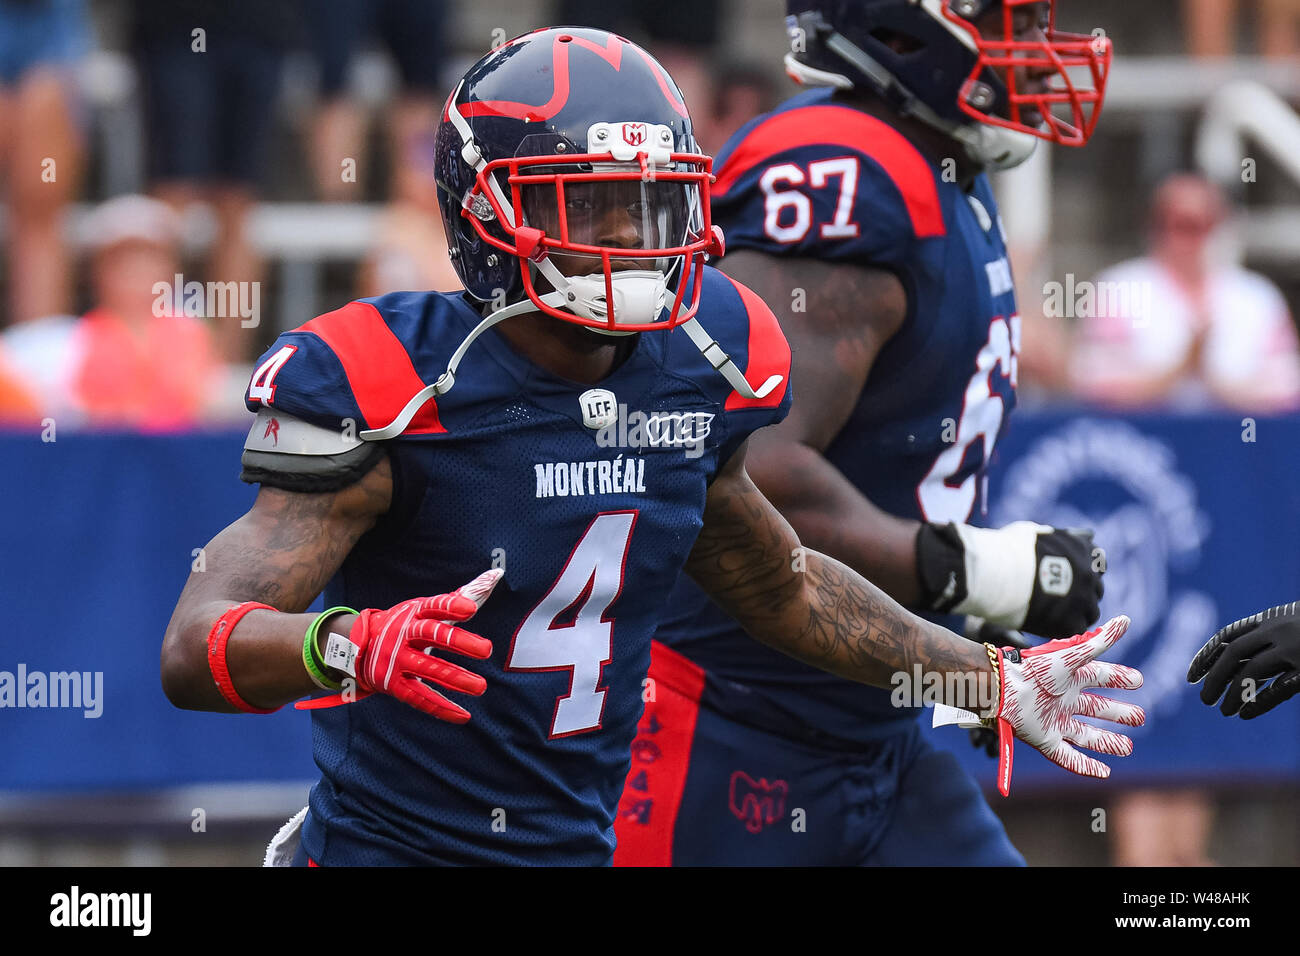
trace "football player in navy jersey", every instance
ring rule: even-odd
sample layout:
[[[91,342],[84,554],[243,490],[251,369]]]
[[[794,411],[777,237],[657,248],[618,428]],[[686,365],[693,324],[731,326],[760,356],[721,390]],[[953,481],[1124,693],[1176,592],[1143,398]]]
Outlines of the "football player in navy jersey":
[[[979,529],[987,467],[1015,400],[1020,324],[1001,220],[985,173],[1023,163],[1040,140],[1082,146],[1097,121],[1111,54],[1105,37],[1065,35],[1055,28],[1055,3],[1018,0],[789,0],[787,72],[809,89],[739,130],[720,153],[712,209],[728,240],[721,269],[772,305],[791,344],[797,399],[787,420],[754,436],[746,462],[751,477],[806,543],[853,568],[900,602],[975,637],[1028,646],[1009,628],[1060,639],[1089,626],[1098,617],[1102,569],[1089,532],[1018,522],[1002,529]],[[916,701],[801,666],[756,642],[686,577],[674,592],[652,653],[657,699],[648,704],[637,741],[665,741],[653,752],[634,749],[618,823],[618,864],[1023,864],[979,790],[950,754],[932,747],[918,725]]]
[[[252,509],[206,545],[206,570],[190,576],[164,638],[161,675],[168,697],[181,708],[265,713],[311,693],[314,756],[321,773],[306,809],[279,834],[267,859],[301,865],[479,863],[608,864],[614,848],[613,822],[643,701],[651,638],[670,588],[683,568],[757,639],[845,678],[888,687],[891,673],[913,667],[981,685],[968,704],[1001,733],[1006,775],[1016,735],[1075,772],[1105,777],[1109,768],[1074,747],[1124,756],[1130,738],[1077,721],[1082,713],[1136,726],[1143,712],[1084,688],[1137,686],[1137,672],[1096,659],[1124,633],[1127,618],[1034,655],[972,643],[908,614],[846,565],[802,549],[793,531],[745,475],[747,436],[788,412],[789,349],[771,312],[749,289],[703,263],[722,248],[709,211],[710,159],[697,152],[685,103],[665,70],[638,46],[599,30],[539,30],[506,43],[473,66],[447,101],[434,148],[445,226],[465,293],[400,292],[351,303],[279,337],[255,371],[246,398],[257,417],[245,445],[242,478],[262,485]],[[326,611],[303,613],[323,588]]]

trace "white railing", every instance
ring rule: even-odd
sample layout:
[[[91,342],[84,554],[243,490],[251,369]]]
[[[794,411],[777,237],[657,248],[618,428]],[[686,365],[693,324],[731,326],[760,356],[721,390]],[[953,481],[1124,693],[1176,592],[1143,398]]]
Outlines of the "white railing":
[[[1300,115],[1272,89],[1252,80],[1237,80],[1226,85],[1213,94],[1206,105],[1198,131],[1195,153],[1198,167],[1210,178],[1225,185],[1255,182],[1259,150],[1269,156],[1296,184],[1300,186]],[[1242,253],[1251,258],[1286,262],[1300,259],[1300,206],[1245,210],[1239,231]]]
[[[1204,110],[1199,126],[1195,162],[1209,177],[1225,184],[1242,182],[1243,161],[1267,153],[1300,185],[1300,118],[1286,100],[1300,101],[1300,63],[1246,57],[1205,60],[1176,57],[1118,59],[1109,86],[1102,122],[1107,129],[1143,118],[1149,135],[1177,137],[1181,122]],[[998,196],[1009,232],[1018,244],[1046,247],[1053,239],[1050,233],[1054,165],[1041,154],[1032,163],[999,177]],[[1282,265],[1300,260],[1300,210],[1300,206],[1246,210],[1239,219],[1236,239],[1227,251],[1261,264]],[[1247,148],[1248,140],[1263,152],[1254,155]],[[1164,118],[1162,124],[1152,126],[1154,115]]]
[[[1300,63],[1255,57],[1196,59],[1185,57],[1124,57],[1118,53],[1106,97],[1106,113],[1131,111],[1139,112],[1161,109],[1195,110],[1226,87],[1241,81],[1251,81],[1292,100],[1300,99]]]

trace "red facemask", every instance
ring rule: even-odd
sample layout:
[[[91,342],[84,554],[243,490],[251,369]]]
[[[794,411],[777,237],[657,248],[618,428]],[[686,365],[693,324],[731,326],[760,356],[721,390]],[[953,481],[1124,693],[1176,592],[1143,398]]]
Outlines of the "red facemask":
[[[969,33],[978,50],[978,60],[958,99],[961,109],[980,122],[1008,128],[1066,146],[1083,146],[1092,135],[1101,111],[1113,53],[1111,41],[1101,32],[1091,35],[1067,33],[1056,30],[1056,0],[1046,0],[1047,24],[1026,32],[1023,27],[1026,8],[1042,7],[1045,0],[1001,0],[1001,36],[995,39],[983,36],[975,25],[952,9],[960,0],[943,0],[943,16]],[[1006,85],[1009,116],[993,115],[979,110],[985,69],[991,69]],[[1023,30],[1017,35],[1017,22]]]
[[[525,294],[540,311],[560,319],[592,328],[631,333],[670,328],[690,320],[698,310],[702,270],[706,256],[722,254],[721,232],[712,225],[709,204],[712,158],[701,154],[671,153],[672,170],[649,167],[645,153],[638,153],[635,168],[612,168],[610,154],[590,154],[529,156],[492,161],[480,170],[462,213],[483,240],[504,253],[519,258]],[[665,320],[638,322],[619,320],[614,278],[616,261],[636,261],[635,269],[652,269],[654,259],[675,277],[677,289]],[[567,276],[604,278],[604,302],[617,304],[603,318],[580,315],[544,301],[528,263],[549,259]],[[659,194],[679,191],[683,208],[675,220],[681,229],[646,227],[645,211],[626,197],[639,186],[643,197],[650,186]],[[492,235],[472,209],[488,204],[509,242]],[[590,210],[603,185],[618,208]],[[683,301],[688,286],[694,290],[689,304]],[[490,187],[493,181],[504,186],[500,190]],[[623,237],[614,245],[615,233]]]

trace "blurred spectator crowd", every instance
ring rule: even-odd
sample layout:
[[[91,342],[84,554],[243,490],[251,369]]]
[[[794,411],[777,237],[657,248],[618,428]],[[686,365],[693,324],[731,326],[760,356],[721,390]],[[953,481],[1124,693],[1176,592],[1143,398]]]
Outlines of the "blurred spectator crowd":
[[[1228,56],[1236,53],[1244,14],[1249,10],[1253,15],[1256,50],[1261,55],[1282,59],[1291,59],[1300,53],[1300,0],[1183,0],[1188,49],[1192,55],[1202,57]]]
[[[447,257],[432,172],[432,138],[449,82],[485,50],[453,42],[455,6],[443,0],[149,0],[95,4],[82,0],[0,0],[0,180],[5,248],[0,320],[0,422],[26,424],[48,417],[74,425],[166,430],[241,420],[250,361],[276,332],[252,315],[213,308],[212,284],[231,292],[217,301],[266,304],[267,267],[250,236],[249,215],[267,195],[268,159],[289,55],[307,53],[316,67],[314,100],[301,107],[302,170],[315,202],[344,204],[375,198],[366,180],[379,179],[382,209],[370,230],[370,246],[344,291],[356,297],[402,288],[455,289],[458,283]],[[688,88],[704,144],[716,151],[732,130],[776,101],[776,80],[769,71],[743,65],[710,71],[721,10],[717,2],[677,2],[676,17],[626,18],[603,3],[561,0],[552,11],[557,20],[618,27],[653,44]],[[91,141],[84,88],[86,61],[104,33],[116,34],[131,65],[142,106],[143,129],[112,134],[138,137],[147,161],[146,195],[110,196],[93,205],[85,173]],[[359,51],[381,50],[396,72],[398,88],[378,117],[351,82]],[[95,206],[73,231],[68,213],[77,202]],[[371,152],[382,153],[383,174],[369,176]]]
[[[279,292],[248,226],[260,202],[286,200],[268,189],[273,139],[287,117],[300,143],[293,178],[315,207],[380,204],[364,253],[343,280],[343,294],[360,297],[400,288],[456,289],[438,216],[431,139],[450,83],[485,47],[460,36],[462,4],[447,0],[0,0],[0,218],[5,246],[0,292],[0,422],[26,425],[51,417],[63,424],[165,431],[244,420],[241,396],[255,357],[280,328],[260,319]],[[1057,336],[1055,366],[1042,381],[1092,399],[1128,406],[1166,401],[1186,407],[1241,400],[1279,410],[1300,402],[1294,328],[1283,296],[1261,276],[1223,265],[1208,255],[1216,230],[1229,221],[1227,200],[1206,183],[1182,176],[1161,187],[1152,210],[1149,256],[1116,266],[1097,280],[1153,285],[1156,311],[1139,319],[1110,310],[1044,333]],[[665,0],[653,5],[600,0],[536,0],[538,18],[610,28],[648,45],[684,89],[703,149],[715,154],[736,129],[786,95],[777,58],[728,59],[722,52],[724,29],[745,13],[744,0]],[[147,174],[138,194],[108,196],[90,182],[95,159],[85,67],[94,52],[108,49],[127,57],[141,106],[139,127],[108,131],[142,153]],[[1183,0],[1187,50],[1212,57],[1251,48],[1239,21],[1247,11],[1263,54],[1294,57],[1300,28],[1300,0]],[[379,50],[396,78],[393,94],[379,108],[356,91],[357,54]],[[314,63],[314,90],[285,109],[284,67],[294,55]],[[73,229],[72,208],[84,211]]]

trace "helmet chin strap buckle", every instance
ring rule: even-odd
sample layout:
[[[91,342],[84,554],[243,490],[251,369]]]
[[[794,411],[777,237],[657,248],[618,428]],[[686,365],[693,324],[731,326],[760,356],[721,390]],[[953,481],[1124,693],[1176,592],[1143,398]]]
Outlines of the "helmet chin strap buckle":
[[[711,226],[711,235],[709,245],[706,251],[709,256],[719,258],[725,255],[725,236],[722,229],[719,225],[715,224]]]
[[[541,260],[547,253],[543,244],[544,232],[538,228],[526,226],[518,226],[515,230],[514,237],[517,252],[519,256],[536,262]]]
[[[764,399],[784,380],[782,375],[772,375],[756,389],[751,386],[746,378],[730,357],[715,340],[711,338],[695,318],[691,318],[680,326],[714,369],[721,374],[738,394],[747,399]]]

